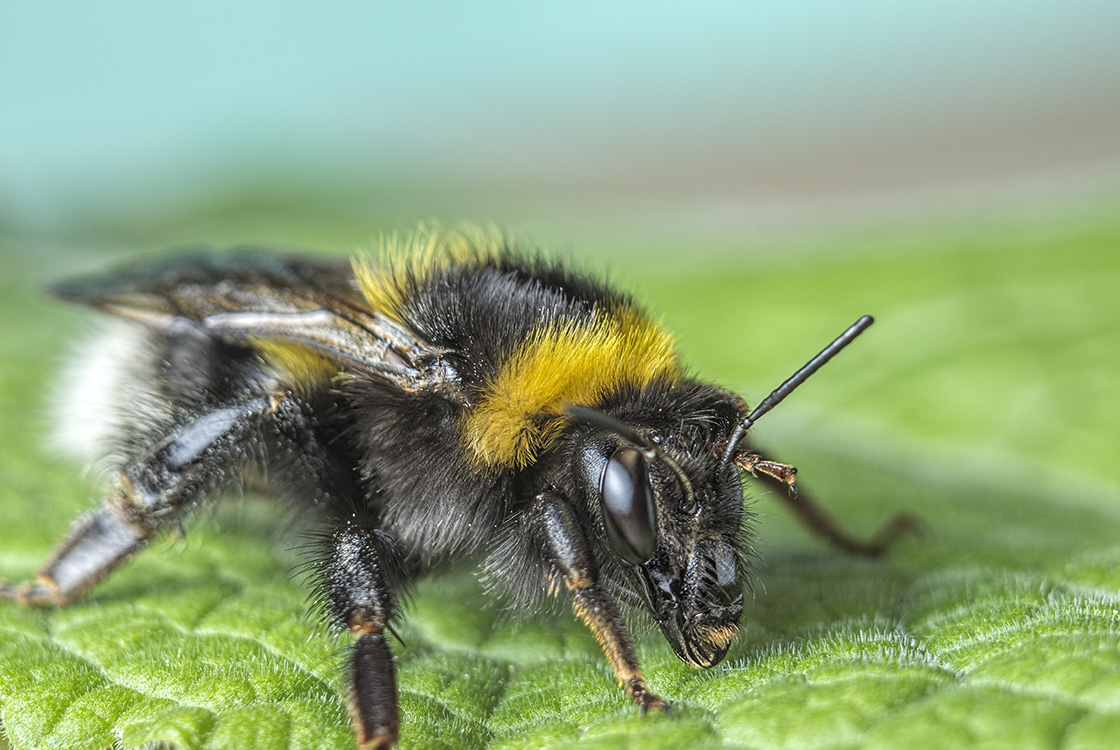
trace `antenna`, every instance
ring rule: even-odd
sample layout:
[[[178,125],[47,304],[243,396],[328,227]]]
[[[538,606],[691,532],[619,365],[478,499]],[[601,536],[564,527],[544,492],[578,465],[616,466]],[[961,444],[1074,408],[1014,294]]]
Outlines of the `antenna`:
[[[759,403],[751,413],[739,423],[730,438],[723,462],[725,464],[732,460],[733,454],[749,427],[762,416],[784,400],[787,396],[870,326],[875,321],[871,315],[863,315],[845,331]]]
[[[650,443],[639,435],[633,428],[596,408],[579,405],[569,405],[564,408],[564,413],[571,418],[586,422],[597,427],[616,434],[628,441],[647,450],[653,449]]]

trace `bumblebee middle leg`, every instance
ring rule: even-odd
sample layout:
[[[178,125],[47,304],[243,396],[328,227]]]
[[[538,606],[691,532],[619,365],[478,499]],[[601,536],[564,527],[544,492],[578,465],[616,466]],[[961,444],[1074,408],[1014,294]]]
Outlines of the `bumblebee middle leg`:
[[[350,716],[359,750],[380,750],[396,744],[399,734],[400,718],[393,657],[386,636],[396,615],[396,605],[391,592],[392,582],[402,575],[393,565],[397,558],[391,539],[375,528],[365,512],[356,512],[339,521],[325,536],[324,557],[316,565],[317,590],[327,621],[337,631],[349,630],[357,636],[349,657]]]
[[[215,409],[170,431],[170,434],[120,468],[106,502],[74,528],[31,583],[0,586],[0,598],[10,598],[26,605],[69,603],[139,551],[162,529],[177,522],[197,500],[233,482],[245,452],[247,439],[270,405],[266,397],[255,397]]]
[[[409,578],[393,538],[379,528],[378,513],[366,490],[353,456],[345,456],[332,436],[335,429],[315,419],[316,408],[308,409],[299,398],[277,399],[270,414],[268,436],[273,451],[269,462],[271,477],[285,486],[284,493],[321,507],[317,517],[327,519],[318,539],[311,567],[317,604],[328,625],[336,632],[350,631],[357,637],[349,653],[348,678],[351,721],[359,750],[380,750],[397,744],[400,722],[393,656],[387,640],[398,614],[394,593]]]
[[[825,538],[848,553],[872,557],[880,556],[902,535],[916,531],[921,527],[918,519],[910,514],[902,513],[894,515],[870,539],[860,539],[852,535],[817,502],[800,491],[795,484],[796,468],[774,461],[757,452],[742,454],[735,458],[735,463],[744,471],[779,490],[778,498],[794,511],[800,521],[814,533]]]

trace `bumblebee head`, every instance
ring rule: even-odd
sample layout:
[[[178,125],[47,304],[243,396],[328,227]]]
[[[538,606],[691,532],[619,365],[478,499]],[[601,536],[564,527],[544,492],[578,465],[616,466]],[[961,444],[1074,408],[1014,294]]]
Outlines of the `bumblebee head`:
[[[599,426],[603,438],[586,441],[579,450],[579,470],[590,501],[588,510],[601,522],[606,549],[679,658],[693,666],[710,667],[722,661],[739,628],[747,570],[743,554],[747,546],[740,481],[736,467],[725,464],[710,435],[675,440],[647,439],[632,429],[597,410],[573,407],[568,414]]]
[[[748,428],[871,325],[874,319],[864,315],[768,396],[746,417],[726,419],[707,412],[691,422],[683,417],[660,433],[641,433],[602,411],[585,407],[568,407],[567,415],[596,427],[601,437],[583,442],[578,461],[592,516],[598,515],[613,558],[678,656],[695,667],[711,667],[722,660],[739,628],[746,577],[748,544],[738,469],[764,474],[793,486],[793,468],[746,453],[741,444]],[[724,406],[744,407],[740,399],[732,397],[723,401]]]

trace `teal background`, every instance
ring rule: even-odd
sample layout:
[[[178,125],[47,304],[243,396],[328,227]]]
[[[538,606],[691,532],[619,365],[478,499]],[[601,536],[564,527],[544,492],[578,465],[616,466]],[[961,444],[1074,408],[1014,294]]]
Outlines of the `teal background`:
[[[1108,0],[889,3],[881,0],[771,3],[573,3],[325,2],[311,9],[292,3],[141,2],[119,0],[90,4],[53,1],[33,4],[5,3],[0,10],[0,213],[21,227],[48,228],[74,220],[76,211],[154,212],[236,190],[246,182],[301,183],[361,200],[361,188],[420,185],[420,199],[405,201],[411,211],[432,210],[431,190],[451,192],[460,215],[520,223],[595,217],[614,224],[748,229],[777,220],[819,220],[823,212],[902,207],[925,213],[933,203],[972,206],[977,193],[1022,196],[1112,178],[1120,161],[1119,5]]]

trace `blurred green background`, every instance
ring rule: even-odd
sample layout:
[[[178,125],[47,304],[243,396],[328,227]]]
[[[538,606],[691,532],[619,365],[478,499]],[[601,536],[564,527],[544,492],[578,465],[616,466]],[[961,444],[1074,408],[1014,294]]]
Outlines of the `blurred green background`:
[[[851,560],[810,539],[773,501],[759,495],[762,563],[746,630],[724,668],[698,674],[675,663],[656,634],[640,646],[653,684],[682,708],[673,724],[638,718],[614,689],[593,641],[565,618],[516,625],[489,610],[469,573],[423,586],[400,648],[407,739],[419,747],[676,747],[919,747],[936,735],[947,746],[1107,747],[1120,732],[1120,301],[1120,4],[1073,2],[674,4],[324,3],[312,10],[273,3],[5,3],[0,10],[0,578],[30,575],[92,491],[87,478],[47,448],[49,385],[74,340],[90,329],[89,316],[39,297],[42,282],[180,243],[274,242],[344,254],[373,248],[382,232],[407,231],[422,220],[497,222],[612,278],[664,316],[693,368],[755,402],[860,313],[875,313],[877,326],[755,429],[759,441],[795,465],[832,510],[862,533],[899,508],[921,514],[928,529],[880,563]],[[161,545],[66,613],[24,612],[0,603],[0,710],[16,747],[91,747],[159,740],[190,748],[345,746],[347,734],[330,640],[306,638],[301,584],[288,576],[294,561],[266,504],[245,503],[184,543]]]

